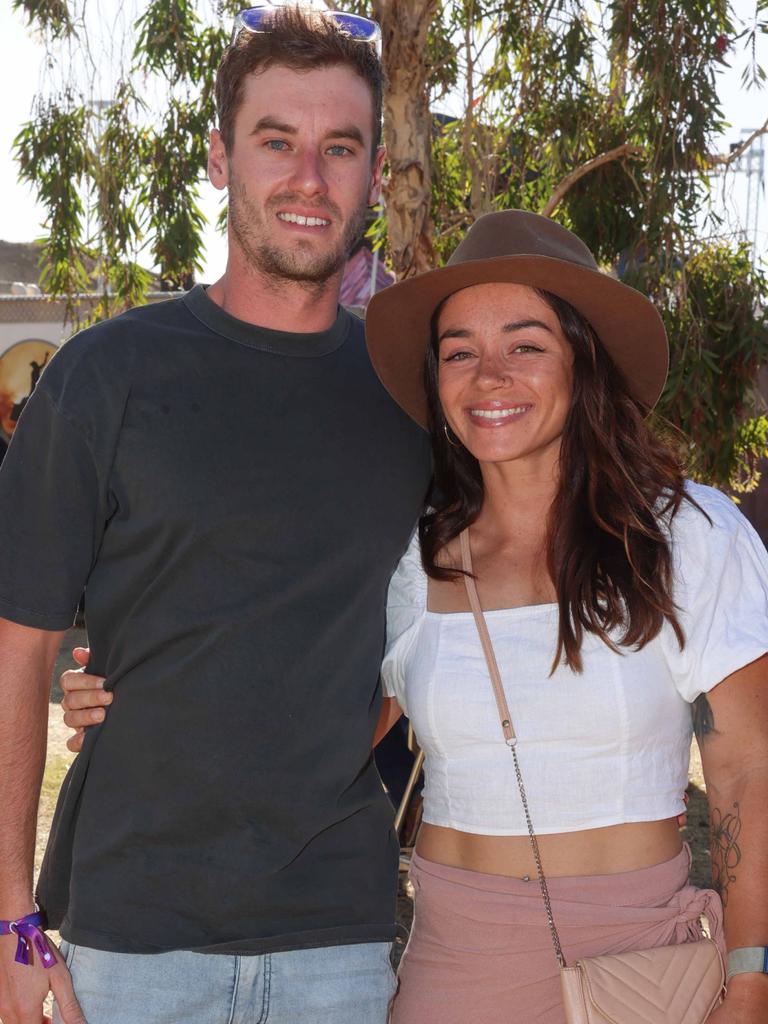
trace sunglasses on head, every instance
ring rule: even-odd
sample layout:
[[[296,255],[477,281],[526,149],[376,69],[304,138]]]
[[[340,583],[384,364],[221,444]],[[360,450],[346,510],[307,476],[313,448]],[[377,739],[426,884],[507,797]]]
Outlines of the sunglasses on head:
[[[365,17],[333,10],[316,9],[306,3],[306,9],[334,22],[342,32],[357,41],[373,45],[378,56],[381,56],[381,31],[378,23]],[[268,32],[272,29],[270,23],[275,10],[291,6],[304,7],[300,4],[267,3],[255,6],[244,10],[236,15],[233,26],[232,42],[242,30],[254,32]]]

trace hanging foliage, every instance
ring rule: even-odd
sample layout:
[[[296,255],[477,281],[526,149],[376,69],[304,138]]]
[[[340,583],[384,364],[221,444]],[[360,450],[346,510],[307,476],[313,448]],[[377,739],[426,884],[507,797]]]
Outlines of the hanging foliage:
[[[227,39],[223,24],[227,5],[218,4],[203,24],[193,0],[151,0],[136,19],[123,63],[114,68],[111,57],[103,60],[113,77],[103,80],[87,29],[86,0],[15,0],[15,4],[42,33],[49,67],[61,72],[66,61],[64,87],[51,84],[50,95],[39,96],[33,115],[14,141],[21,180],[32,183],[47,214],[41,250],[41,284],[48,293],[66,296],[68,319],[83,324],[79,295],[96,290],[100,297],[95,309],[88,303],[89,319],[99,319],[142,301],[154,278],[148,268],[154,265],[163,289],[190,287],[200,269],[205,221],[199,207],[199,188],[204,176],[208,130],[214,122],[213,88],[215,71]]]

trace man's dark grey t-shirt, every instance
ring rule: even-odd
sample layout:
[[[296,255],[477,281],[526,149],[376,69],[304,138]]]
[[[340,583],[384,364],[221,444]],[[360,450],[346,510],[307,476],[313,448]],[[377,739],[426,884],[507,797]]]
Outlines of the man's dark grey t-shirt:
[[[391,400],[370,366],[360,321],[342,310],[328,332],[299,335],[262,330],[228,316],[198,287],[185,297],[132,311],[76,335],[51,361],[23,414],[0,474],[0,615],[24,625],[55,631],[68,627],[85,585],[92,672],[105,675],[116,697],[103,726],[91,730],[62,790],[38,894],[50,920],[70,942],[123,953],[191,949],[253,953],[392,938],[398,851],[388,806],[369,749],[379,706],[378,671],[383,648],[387,583],[420,513],[430,471],[427,436]]]

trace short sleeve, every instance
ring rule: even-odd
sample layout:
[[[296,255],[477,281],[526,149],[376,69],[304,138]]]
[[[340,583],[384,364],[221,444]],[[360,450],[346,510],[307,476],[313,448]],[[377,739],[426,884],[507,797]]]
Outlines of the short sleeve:
[[[685,646],[681,652],[672,628],[665,625],[662,635],[666,656],[678,690],[687,701],[692,702],[702,693],[708,692],[724,678],[768,652],[768,553],[758,535],[731,500],[714,488],[688,483],[687,490],[703,511],[685,501],[672,522],[671,539],[674,563],[674,597],[685,638]]]
[[[415,533],[390,582],[387,603],[386,649],[381,671],[383,691],[386,697],[396,697],[402,709],[407,715],[407,700],[404,671],[406,660],[426,610],[427,578],[422,567],[418,537]]]
[[[47,630],[64,630],[71,625],[103,533],[105,516],[102,490],[91,450],[79,428],[60,412],[46,389],[39,385],[25,406],[0,471],[0,616],[22,625]]]

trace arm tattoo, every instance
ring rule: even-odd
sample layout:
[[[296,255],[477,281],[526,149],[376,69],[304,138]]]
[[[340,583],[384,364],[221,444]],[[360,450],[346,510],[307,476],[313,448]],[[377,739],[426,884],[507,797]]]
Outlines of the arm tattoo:
[[[707,737],[717,731],[714,722],[714,717],[711,706],[705,694],[703,693],[697,697],[692,706],[693,726],[696,739],[700,746]]]
[[[729,884],[736,881],[735,871],[741,860],[741,852],[738,842],[742,825],[739,804],[734,802],[733,811],[724,814],[717,808],[711,808],[711,834],[710,839],[713,887],[719,892],[724,908],[727,904]]]

